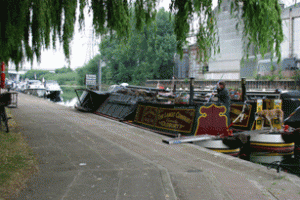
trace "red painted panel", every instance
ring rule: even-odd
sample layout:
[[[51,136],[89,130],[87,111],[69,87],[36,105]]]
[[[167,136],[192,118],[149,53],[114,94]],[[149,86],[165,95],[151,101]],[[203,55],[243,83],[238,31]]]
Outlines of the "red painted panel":
[[[227,118],[225,114],[226,110],[226,106],[218,106],[214,104],[209,105],[211,106],[201,106],[199,112],[200,112],[200,116],[197,121],[198,122],[197,129],[195,133],[195,135],[204,135],[202,134],[215,135],[228,136],[229,134],[227,127]]]

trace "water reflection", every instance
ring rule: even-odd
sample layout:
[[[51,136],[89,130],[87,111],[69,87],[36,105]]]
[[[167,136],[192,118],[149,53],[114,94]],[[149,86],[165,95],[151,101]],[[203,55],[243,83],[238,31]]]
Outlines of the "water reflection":
[[[63,105],[69,107],[75,107],[76,102],[77,104],[78,99],[79,98],[75,97],[73,99],[65,101],[57,102],[58,104]]]
[[[275,162],[280,162],[287,158],[291,158],[293,156],[293,152],[291,153],[264,153],[254,152],[250,154],[250,161],[255,163],[262,164],[269,164]]]
[[[250,154],[250,161],[259,164],[266,166],[269,168],[273,168],[277,170],[279,173],[279,171],[283,171],[294,174],[300,176],[300,157],[296,154],[295,156],[293,152],[291,153],[264,153],[254,152]]]

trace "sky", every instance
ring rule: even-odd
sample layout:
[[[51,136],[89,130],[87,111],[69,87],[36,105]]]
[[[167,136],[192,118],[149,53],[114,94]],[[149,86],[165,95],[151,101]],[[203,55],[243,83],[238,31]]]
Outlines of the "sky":
[[[96,55],[100,53],[99,50],[98,45],[102,39],[93,36],[92,28],[91,27],[92,23],[91,18],[86,15],[85,26],[85,30],[80,32],[76,30],[78,30],[78,25],[76,23],[74,36],[72,41],[70,45],[70,58],[71,62],[70,67],[74,69],[81,67],[88,62],[89,59]],[[58,44],[56,50],[52,49],[42,51],[41,58],[41,62],[38,64],[34,59],[33,65],[29,62],[24,63],[22,69],[29,69],[32,67],[32,69],[43,69],[52,70],[66,66],[69,64],[66,62],[62,47],[62,45]],[[169,5],[172,0],[160,0],[158,8],[164,7],[166,11],[169,10]],[[282,0],[287,6],[292,5],[296,0]],[[218,0],[213,0],[214,7]],[[12,63],[10,67],[14,67]],[[297,0],[298,3],[300,0]]]

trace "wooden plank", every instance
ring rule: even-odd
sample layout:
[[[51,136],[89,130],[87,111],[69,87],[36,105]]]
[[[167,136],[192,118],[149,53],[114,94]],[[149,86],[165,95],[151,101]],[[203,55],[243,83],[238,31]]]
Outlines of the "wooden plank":
[[[199,135],[197,136],[188,136],[177,138],[170,138],[161,140],[165,143],[170,144],[178,144],[191,142],[207,140],[210,140],[219,138],[218,136],[208,135]]]

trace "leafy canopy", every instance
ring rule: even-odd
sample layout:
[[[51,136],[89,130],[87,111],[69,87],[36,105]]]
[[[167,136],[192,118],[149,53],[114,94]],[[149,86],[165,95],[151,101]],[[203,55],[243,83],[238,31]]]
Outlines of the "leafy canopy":
[[[166,12],[163,7],[157,12],[155,24],[152,24],[140,31],[133,27],[130,35],[130,39],[125,41],[120,42],[116,35],[103,37],[100,45],[101,59],[105,62],[110,73],[110,77],[105,77],[113,83],[119,83],[126,82],[132,84],[143,84],[148,79],[169,79],[172,77],[174,64],[174,55],[176,51],[176,38],[173,27],[174,23],[173,19],[169,20],[169,12]],[[134,23],[135,19],[132,19],[131,23]]]
[[[43,76],[44,77],[47,74],[52,74],[47,70],[28,70],[25,74],[21,76],[22,79],[26,79],[26,78],[30,80],[32,80],[36,79],[41,80]]]
[[[66,73],[74,71],[69,67],[63,66],[65,67],[63,67],[59,69],[55,69],[55,73],[59,74],[62,73]]]
[[[50,48],[51,39],[54,47],[57,39],[62,44],[67,61],[70,55],[69,46],[73,36],[77,7],[79,7],[79,21],[81,26],[83,25],[84,11],[86,7],[93,12],[93,26],[97,34],[105,34],[109,31],[116,34],[121,37],[128,37],[131,29],[130,19],[132,15],[136,15],[136,21],[135,26],[141,31],[144,24],[149,24],[155,19],[157,3],[161,0],[8,0],[4,1],[0,1],[0,7],[2,8],[0,26],[0,60],[5,62],[12,61],[17,65],[25,59],[33,61],[34,55],[40,62],[41,50]],[[283,38],[280,12],[281,11],[278,0],[233,0],[232,7],[235,14],[238,10],[239,4],[243,5],[240,16],[243,23],[244,35],[248,42],[254,45],[256,53],[260,53],[263,55],[269,50],[274,53],[280,58],[279,46]],[[212,7],[212,0],[171,0],[170,10],[175,15],[175,24],[174,28],[177,42],[177,50],[182,54],[182,48],[191,29],[190,22],[195,16],[199,16],[199,28],[197,36],[199,49],[202,60],[208,59],[208,48],[218,51],[218,44],[215,13]],[[218,0],[219,5],[223,0]]]
[[[80,85],[84,85],[85,83],[85,75],[88,74],[96,74],[98,78],[98,71],[99,63],[101,59],[100,58],[100,54],[98,54],[90,60],[89,61],[89,62],[82,67],[76,69],[77,75],[76,79],[78,84]],[[102,68],[102,72],[103,74],[103,70]]]

